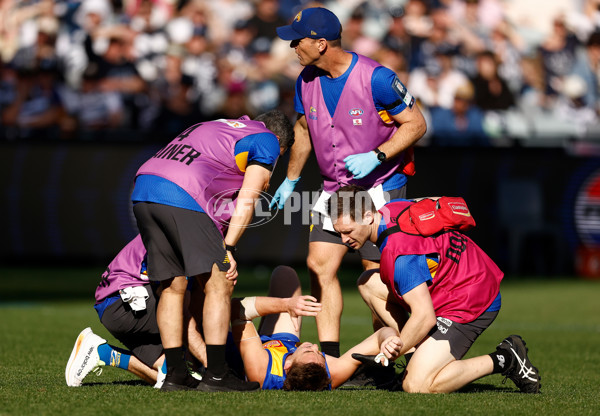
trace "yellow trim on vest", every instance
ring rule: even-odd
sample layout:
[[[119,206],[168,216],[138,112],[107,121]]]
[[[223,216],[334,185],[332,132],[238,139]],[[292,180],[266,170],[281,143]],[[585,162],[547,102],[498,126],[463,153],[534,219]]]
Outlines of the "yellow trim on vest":
[[[426,258],[428,259],[426,259],[430,274],[431,274],[432,278],[435,277],[438,267],[438,262],[432,259]]]
[[[378,113],[383,122],[387,124],[391,124],[395,122],[394,121],[388,112],[389,111],[383,110],[379,110]]]
[[[236,164],[240,170],[240,171],[244,172],[246,171],[248,155],[248,151],[244,152],[242,152],[236,155],[235,158]]]

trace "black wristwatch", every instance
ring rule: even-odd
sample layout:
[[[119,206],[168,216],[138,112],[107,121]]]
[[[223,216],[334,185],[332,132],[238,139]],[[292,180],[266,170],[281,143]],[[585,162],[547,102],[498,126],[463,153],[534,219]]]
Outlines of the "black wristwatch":
[[[377,158],[381,164],[382,163],[385,162],[387,157],[385,153],[381,151],[377,148],[374,150],[377,155]]]
[[[228,251],[232,253],[232,254],[236,252],[237,250],[236,246],[226,245],[225,246],[226,251]]]

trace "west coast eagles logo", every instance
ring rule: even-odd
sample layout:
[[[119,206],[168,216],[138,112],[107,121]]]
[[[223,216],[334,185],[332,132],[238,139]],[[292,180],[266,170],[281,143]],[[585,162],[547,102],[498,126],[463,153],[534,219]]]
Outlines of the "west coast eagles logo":
[[[299,14],[298,12],[294,18],[294,21],[299,22],[301,19],[302,11],[299,12]]]
[[[317,111],[315,107],[311,106],[310,105],[309,114],[309,118],[313,120],[317,120]]]

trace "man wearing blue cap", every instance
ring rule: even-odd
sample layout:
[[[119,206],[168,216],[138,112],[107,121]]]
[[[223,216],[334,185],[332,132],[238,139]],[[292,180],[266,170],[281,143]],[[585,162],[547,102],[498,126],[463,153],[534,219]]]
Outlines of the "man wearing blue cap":
[[[280,39],[291,41],[290,47],[294,48],[301,64],[305,67],[296,82],[295,108],[299,115],[295,125],[295,143],[292,147],[286,178],[277,190],[272,204],[282,209],[300,178],[301,172],[313,148],[323,180],[322,191],[311,212],[312,221],[307,262],[311,278],[311,292],[322,304],[322,311],[316,318],[319,338],[322,350],[329,355],[339,356],[339,331],[343,302],[337,271],[345,254],[349,249],[334,230],[326,211],[326,200],[341,186],[353,184],[367,188],[379,207],[392,199],[405,197],[406,175],[413,175],[412,147],[426,132],[426,123],[412,96],[393,71],[366,57],[341,49],[342,27],[337,17],[325,8],[315,7],[303,10],[296,15],[290,25],[276,28]],[[375,245],[369,244],[358,250],[365,269],[379,268],[380,253]]]

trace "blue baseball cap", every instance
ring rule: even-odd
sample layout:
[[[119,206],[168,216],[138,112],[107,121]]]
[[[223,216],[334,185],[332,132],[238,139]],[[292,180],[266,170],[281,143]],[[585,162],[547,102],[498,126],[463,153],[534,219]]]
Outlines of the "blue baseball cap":
[[[333,40],[341,38],[341,24],[337,16],[327,9],[318,7],[308,8],[299,12],[294,18],[290,25],[278,27],[276,29],[278,35],[281,39],[291,41],[306,38]]]

